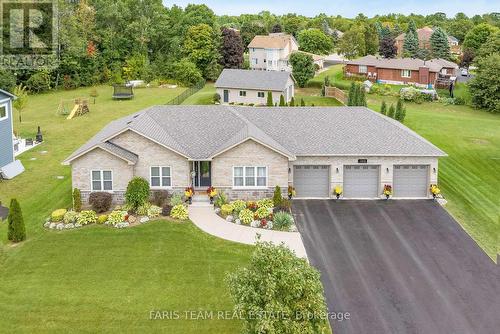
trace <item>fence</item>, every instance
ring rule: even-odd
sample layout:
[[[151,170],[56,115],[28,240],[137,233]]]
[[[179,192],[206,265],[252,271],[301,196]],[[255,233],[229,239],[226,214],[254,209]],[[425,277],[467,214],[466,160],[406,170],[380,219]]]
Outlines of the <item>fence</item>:
[[[340,89],[336,87],[325,87],[325,96],[328,97],[332,97],[343,103],[345,105],[347,102],[347,97],[345,93]]]
[[[205,86],[205,81],[203,80],[196,84],[195,86],[191,87],[172,99],[165,104],[167,105],[179,105],[190,96],[194,94],[200,90]]]

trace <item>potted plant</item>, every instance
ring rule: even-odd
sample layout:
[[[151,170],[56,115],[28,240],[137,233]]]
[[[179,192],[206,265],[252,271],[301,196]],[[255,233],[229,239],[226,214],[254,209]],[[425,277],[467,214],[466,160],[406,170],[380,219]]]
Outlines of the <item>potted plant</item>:
[[[216,195],[217,195],[217,191],[215,187],[210,186],[210,187],[207,188],[207,194],[210,199],[210,204],[213,204],[213,200]]]
[[[431,184],[430,187],[430,191],[432,194],[434,199],[440,194],[440,190],[436,184]]]
[[[291,200],[295,195],[296,197],[296,192],[294,187],[290,185],[288,187],[288,199]]]
[[[336,185],[333,191],[334,196],[335,194],[336,199],[339,199],[342,193],[342,189],[341,186],[337,185],[337,187]]]
[[[189,187],[185,188],[185,193],[184,193],[186,198],[190,205],[191,203],[192,205],[192,198],[194,194],[194,190],[193,187]]]
[[[384,185],[384,188],[383,193],[386,197],[386,200],[388,200],[392,194],[392,187],[393,186],[385,184],[387,185]]]

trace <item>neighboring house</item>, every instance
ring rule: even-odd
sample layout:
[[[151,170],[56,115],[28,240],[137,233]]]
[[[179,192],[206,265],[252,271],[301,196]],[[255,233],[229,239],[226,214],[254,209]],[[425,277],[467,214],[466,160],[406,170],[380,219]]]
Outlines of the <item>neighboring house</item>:
[[[270,197],[276,185],[286,194],[288,184],[295,186],[298,197],[331,198],[334,187],[342,186],[344,198],[381,198],[384,185],[393,185],[394,198],[430,198],[429,187],[438,182],[438,158],[447,155],[428,141],[395,120],[364,107],[249,107],[215,105],[211,106],[154,106],[110,123],[62,163],[72,167],[72,186],[81,190],[84,200],[94,191],[107,191],[113,194],[115,202],[122,202],[128,182],[135,176],[146,178],[152,188],[182,193],[186,186],[194,186],[195,190],[204,193],[209,185],[227,194],[229,198],[253,199],[265,196]]]
[[[289,56],[293,51],[298,51],[299,47],[297,42],[293,36],[283,33],[272,33],[267,36],[263,35],[258,35],[254,37],[248,46],[249,52],[250,69],[273,71],[292,71],[288,61]]]
[[[369,55],[356,60],[348,61],[345,66],[344,71],[346,76],[365,76],[368,80],[379,83],[398,84],[413,84],[417,86],[429,88],[447,86],[457,77],[458,65],[450,61],[442,59],[433,59],[428,61],[412,58],[400,58],[390,59],[380,58]]]
[[[243,104],[266,105],[268,92],[271,91],[274,103],[278,103],[282,94],[287,104],[294,95],[294,79],[290,72],[268,71],[243,70],[239,69],[224,69],[215,83],[216,92],[221,98],[221,103],[226,104]]]
[[[6,179],[11,179],[24,171],[24,168],[20,161],[15,159],[13,137],[13,114],[12,101],[17,98],[8,92],[0,89],[0,177]]]
[[[419,43],[420,48],[426,49],[430,50],[430,38],[434,30],[427,26],[417,30],[417,32]],[[460,48],[458,39],[448,34],[448,41],[450,48],[451,53],[456,54],[461,54],[461,50]],[[403,52],[403,47],[404,43],[405,33],[403,33],[395,38],[396,43],[397,51],[398,56],[402,56]]]

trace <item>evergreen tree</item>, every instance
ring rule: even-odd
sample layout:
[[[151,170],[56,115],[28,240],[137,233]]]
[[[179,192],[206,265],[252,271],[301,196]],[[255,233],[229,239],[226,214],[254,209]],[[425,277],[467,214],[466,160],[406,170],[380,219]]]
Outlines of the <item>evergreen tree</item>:
[[[388,111],[387,116],[388,116],[392,118],[396,117],[395,116],[395,109],[393,104],[391,104]]]
[[[401,109],[400,120],[398,120],[402,123],[403,123],[406,115],[406,107],[403,106],[402,111]]]
[[[448,41],[448,37],[446,33],[439,27],[437,27],[432,34],[430,38],[430,42],[431,52],[433,58],[437,58],[450,59],[451,57],[450,47]]]
[[[380,114],[386,115],[387,113],[387,106],[385,101],[386,100],[382,101],[381,108],[380,112],[382,113]]]
[[[279,106],[286,106],[285,99],[284,101],[284,97],[285,96],[281,95],[280,96]]]
[[[294,97],[292,97],[289,104],[290,107],[294,107],[295,106],[295,102]]]
[[[403,107],[401,99],[398,99],[396,106],[394,117],[395,120],[401,121],[402,111]]]
[[[78,188],[74,188],[73,193],[73,207],[74,211],[79,212],[81,211],[82,204],[81,197],[81,193],[79,189]]]
[[[357,106],[364,106],[366,107],[367,105],[365,91],[363,84],[359,84],[358,86],[358,90],[357,99],[358,99]]]
[[[417,53],[419,49],[419,44],[417,31],[415,23],[413,20],[411,20],[408,29],[407,33],[405,35],[403,43],[403,55],[407,57],[416,57]]]
[[[356,86],[354,82],[352,82],[349,90],[348,97],[347,105],[350,106],[354,106],[356,102]]]
[[[276,186],[274,191],[273,198],[273,202],[275,207],[277,207],[282,203],[283,199],[281,192],[281,188],[278,186]]]
[[[305,102],[303,98],[301,98],[300,105],[302,106],[306,106]]]
[[[16,199],[11,199],[8,218],[8,240],[15,242],[19,242],[26,239],[26,232],[23,218],[21,209],[19,204]]]
[[[273,102],[272,92],[270,91],[268,91],[267,96],[267,105],[268,107],[272,107],[274,105]]]

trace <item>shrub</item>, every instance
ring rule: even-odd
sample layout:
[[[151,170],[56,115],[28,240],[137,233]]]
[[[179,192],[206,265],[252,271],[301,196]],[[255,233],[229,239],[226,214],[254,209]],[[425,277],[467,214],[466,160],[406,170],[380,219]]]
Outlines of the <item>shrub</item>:
[[[294,221],[292,215],[287,212],[281,211],[277,211],[273,216],[273,225],[275,229],[282,230],[289,230],[290,226],[293,225]]]
[[[258,208],[267,208],[269,209],[274,207],[274,204],[273,199],[267,198],[259,200],[256,203]]]
[[[130,205],[134,212],[139,207],[148,201],[150,194],[150,190],[148,181],[143,178],[139,177],[134,177],[128,184],[127,189],[125,195],[126,202]]]
[[[148,210],[151,208],[151,204],[148,202],[145,203],[137,208],[136,213],[139,215],[146,216],[148,214]]]
[[[268,208],[266,207],[259,207],[255,212],[255,214],[258,218],[259,219],[267,218],[270,214],[270,212]]]
[[[80,212],[77,218],[77,223],[82,224],[80,225],[85,225],[89,224],[96,223],[98,218],[96,212],[91,210],[85,210]]]
[[[54,222],[59,222],[63,221],[65,215],[67,211],[66,209],[60,209],[53,211],[51,214],[51,221]]]
[[[16,199],[12,199],[10,203],[8,219],[8,240],[14,242],[18,242],[22,241],[26,239],[26,231],[23,217],[20,205]]]
[[[183,204],[184,202],[181,194],[175,194],[171,197],[170,202],[170,204],[172,207]]]
[[[281,202],[283,200],[281,192],[281,188],[278,186],[276,186],[274,191],[273,200],[274,206],[278,206]]]
[[[221,191],[215,198],[214,203],[215,207],[219,207],[219,208],[223,205],[228,203],[227,196]]]
[[[63,220],[64,224],[66,224],[75,223],[78,216],[78,212],[74,211],[70,210],[72,211],[67,211],[64,216]]]
[[[216,103],[220,103],[221,98],[220,94],[216,93],[213,96],[213,102]]]
[[[170,215],[172,218],[184,220],[188,219],[188,212],[187,208],[183,204],[179,204],[179,205],[174,206],[171,211]]]
[[[156,190],[152,192],[152,203],[156,205],[157,206],[161,207],[167,203],[170,197],[170,195],[167,190]]]
[[[291,201],[290,201],[287,199],[283,199],[279,205],[274,208],[275,213],[276,212],[280,211],[291,212]]]
[[[115,225],[124,221],[126,216],[127,216],[127,212],[125,211],[119,210],[115,210],[110,213],[108,217],[108,222],[113,225]]]
[[[155,205],[151,205],[148,211],[147,212],[147,216],[151,218],[158,217],[159,217],[162,212],[162,208],[159,207]]]
[[[45,71],[41,71],[31,75],[26,82],[26,85],[31,92],[38,93],[46,91],[50,89],[50,75]]]
[[[413,87],[406,87],[401,89],[399,94],[401,99],[405,101],[420,103],[423,101],[422,93],[417,89]]]
[[[82,202],[81,199],[81,193],[79,189],[78,188],[74,188],[72,195],[73,199],[73,207],[74,211],[79,212],[81,211]]]
[[[250,224],[254,219],[254,214],[251,210],[247,209],[244,209],[239,212],[239,216],[238,216],[241,222],[242,223],[246,225],[250,225]]]
[[[89,203],[92,207],[92,209],[98,213],[104,212],[109,210],[111,206],[112,202],[112,194],[107,192],[94,192],[90,194],[89,199]]]
[[[97,223],[100,224],[104,224],[107,220],[108,222],[108,215],[99,215],[98,218]]]
[[[162,215],[165,216],[169,216],[171,212],[172,208],[172,206],[168,204],[165,204],[162,208]]]
[[[265,333],[325,333],[328,325],[326,319],[320,315],[326,314],[326,306],[319,271],[312,267],[305,259],[297,257],[292,250],[283,245],[274,245],[269,242],[258,242],[249,265],[245,268],[241,268],[227,276],[226,281],[229,287],[229,292],[234,304],[234,311],[243,316],[245,328],[244,332],[253,333],[260,332],[256,329],[265,328]],[[256,317],[255,314],[273,314],[277,310],[283,313],[276,317]]]
[[[231,204],[225,204],[221,206],[221,215],[225,217],[229,215],[233,212],[234,208],[235,207]]]
[[[237,214],[242,210],[246,208],[247,206],[246,202],[241,200],[236,200],[231,203],[236,214]]]

